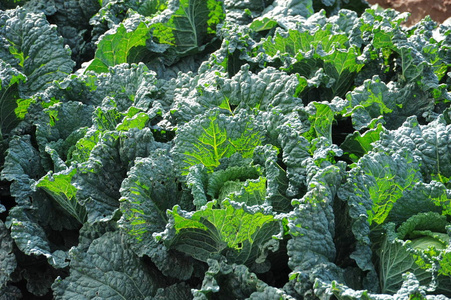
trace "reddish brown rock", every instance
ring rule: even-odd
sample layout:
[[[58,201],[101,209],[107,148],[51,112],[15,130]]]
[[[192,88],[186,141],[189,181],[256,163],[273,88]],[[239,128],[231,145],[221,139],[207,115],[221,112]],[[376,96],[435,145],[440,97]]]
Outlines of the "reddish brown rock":
[[[414,24],[423,18],[427,15],[430,15],[432,19],[436,21],[441,23],[450,17],[451,17],[451,0],[367,0],[371,5],[375,4],[379,4],[382,8],[392,8],[398,11],[403,12],[409,12],[412,14],[408,20],[406,25],[409,26]]]

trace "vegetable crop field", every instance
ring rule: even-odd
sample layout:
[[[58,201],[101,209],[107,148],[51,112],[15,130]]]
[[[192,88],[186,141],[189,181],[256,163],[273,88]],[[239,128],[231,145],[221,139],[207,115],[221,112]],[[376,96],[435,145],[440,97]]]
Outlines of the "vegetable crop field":
[[[0,300],[19,299],[197,300],[362,299],[451,299],[451,25],[440,24],[427,17],[407,28],[408,14],[373,6],[362,0],[0,0]]]

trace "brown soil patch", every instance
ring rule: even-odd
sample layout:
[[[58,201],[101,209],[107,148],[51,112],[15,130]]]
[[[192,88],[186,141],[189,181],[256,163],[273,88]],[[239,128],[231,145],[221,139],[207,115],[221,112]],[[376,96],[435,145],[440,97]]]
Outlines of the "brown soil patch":
[[[451,0],[368,0],[366,1],[372,5],[377,4],[384,8],[392,8],[398,11],[403,12],[410,12],[411,14],[406,24],[408,27],[416,23],[428,15],[434,20],[440,23],[451,17]]]

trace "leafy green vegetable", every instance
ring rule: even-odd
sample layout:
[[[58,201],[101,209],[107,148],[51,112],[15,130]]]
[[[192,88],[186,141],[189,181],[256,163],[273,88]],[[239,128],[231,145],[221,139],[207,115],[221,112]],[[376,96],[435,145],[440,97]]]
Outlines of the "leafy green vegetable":
[[[1,12],[2,20],[7,20],[0,23],[0,33],[5,42],[5,46],[10,53],[0,54],[0,58],[23,73],[27,78],[26,85],[21,86],[19,90],[22,96],[31,95],[39,91],[42,91],[55,80],[60,80],[72,72],[74,64],[70,57],[70,50],[64,47],[63,41],[57,33],[55,28],[48,23],[43,14],[37,14],[20,9]]]
[[[368,215],[368,221],[370,225],[373,223],[382,224],[387,217],[396,201],[401,198],[405,190],[412,189],[414,184],[422,178],[414,171],[418,168],[409,152],[396,154],[390,156],[371,152],[360,159],[355,169],[351,171],[356,175],[349,178],[350,182],[343,187],[343,196],[361,206],[366,208]]]
[[[318,0],[103,0],[41,0],[9,1],[0,3],[0,141],[0,299],[8,299],[220,299],[451,299],[451,141],[451,72],[451,27],[426,18],[408,28],[402,24],[409,15],[368,5],[366,1]]]
[[[18,84],[26,80],[26,76],[21,73],[10,65],[9,65],[2,60],[0,60],[0,74],[3,74],[0,78],[0,106],[1,110],[0,119],[0,138],[3,139],[3,136],[7,137],[10,132],[17,124],[19,120],[22,116],[17,114],[16,110],[18,109],[19,103]]]
[[[277,250],[278,245],[276,240],[272,236],[280,233],[281,227],[278,221],[271,215],[266,215],[260,212],[247,212],[245,208],[235,207],[230,204],[223,202],[223,208],[214,208],[215,202],[209,202],[203,210],[199,210],[193,214],[181,211],[176,205],[172,211],[168,212],[170,218],[169,222],[170,230],[163,239],[169,248],[173,248],[188,254],[197,260],[205,261],[209,258],[217,258],[223,255],[230,261],[238,264],[256,262],[264,262],[268,250]]]
[[[0,278],[0,290],[3,290],[7,284],[12,273],[15,269],[17,265],[16,259],[14,254],[12,250],[13,250],[13,241],[6,228],[2,221],[0,224],[2,243],[2,248],[0,253],[2,270],[3,270],[2,275]]]
[[[71,215],[74,217],[82,224],[86,221],[86,212],[85,208],[78,203],[75,196],[77,191],[75,187],[71,183],[72,177],[75,175],[76,171],[75,169],[68,169],[68,172],[62,172],[55,174],[50,173],[43,177],[36,183],[36,187],[44,189],[47,193],[51,195],[53,199]]]
[[[428,179],[432,176],[445,179],[451,177],[451,166],[449,161],[450,133],[450,125],[446,123],[443,119],[439,118],[427,125],[420,125],[415,117],[411,117],[397,130],[386,135],[382,135],[380,143],[383,148],[390,152],[396,147],[401,145],[412,150],[414,154],[421,160],[421,171]]]
[[[163,23],[157,23],[151,26],[153,30],[153,37],[160,43],[175,46],[175,51],[176,55],[183,56],[193,52],[198,52],[207,41],[207,37],[216,33],[216,25],[223,20],[224,15],[221,1],[209,0],[205,1],[197,0],[177,0],[177,5],[168,21]]]
[[[55,292],[55,299],[68,299],[74,297],[98,297],[115,299],[132,298],[138,298],[147,299],[156,293],[156,286],[155,282],[157,274],[149,273],[147,269],[140,263],[140,259],[133,255],[133,252],[127,246],[122,244],[120,233],[107,233],[92,242],[86,252],[80,249],[74,248],[70,251],[71,263],[71,275],[65,279],[57,278],[52,287]],[[92,278],[97,279],[92,283]],[[110,253],[106,257],[104,253]]]
[[[202,118],[196,118],[182,127],[178,129],[175,145],[173,152],[176,158],[176,162],[181,167],[182,175],[186,175],[190,166],[202,164],[210,171],[219,166],[221,159],[229,157],[234,153],[238,153],[245,157],[251,157],[255,147],[261,145],[264,135],[250,114],[242,113],[229,117],[219,113],[217,110],[211,110],[205,114]]]
[[[434,279],[439,273],[433,269],[434,264],[442,264],[442,258],[439,253],[444,251],[449,246],[449,236],[444,232],[447,225],[446,217],[433,213],[425,213],[412,216],[398,228],[397,233],[395,233],[393,224],[387,226],[387,234],[380,251],[381,276],[381,288],[383,293],[394,293],[402,286],[402,274],[408,272],[412,272],[419,281],[420,284],[426,287],[433,284]],[[407,243],[402,239],[408,239]],[[443,269],[441,273],[447,273]],[[442,288],[450,288],[443,286]]]
[[[100,39],[94,60],[90,64],[86,70],[91,70],[100,73],[108,72],[108,68],[119,64],[126,63],[139,62],[143,52],[142,48],[146,45],[146,40],[149,36],[150,30],[145,23],[140,23],[136,29],[128,32],[124,25],[122,24],[117,28],[115,32],[110,32],[108,33]]]

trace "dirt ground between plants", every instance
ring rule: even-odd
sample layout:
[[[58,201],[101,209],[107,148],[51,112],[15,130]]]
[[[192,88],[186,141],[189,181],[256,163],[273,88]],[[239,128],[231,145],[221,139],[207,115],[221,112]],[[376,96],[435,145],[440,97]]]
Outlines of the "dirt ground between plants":
[[[403,12],[409,12],[412,14],[406,24],[407,26],[411,26],[423,18],[427,15],[430,15],[432,19],[438,22],[442,23],[447,19],[451,17],[451,0],[367,0],[371,5],[375,4],[379,4],[382,8],[392,8],[398,11]]]

